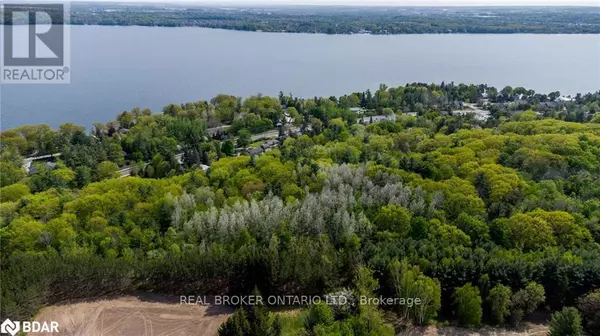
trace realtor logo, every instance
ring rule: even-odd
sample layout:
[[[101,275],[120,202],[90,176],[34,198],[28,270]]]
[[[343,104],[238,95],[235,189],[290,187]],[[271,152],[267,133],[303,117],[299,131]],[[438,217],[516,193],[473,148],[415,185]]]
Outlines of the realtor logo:
[[[0,326],[0,333],[5,334],[9,334],[13,336],[17,334],[19,332],[20,328],[20,324],[18,321],[14,322],[7,318]]]
[[[17,321],[12,321],[7,318],[0,326],[0,334],[8,334],[14,336],[21,331],[28,334],[33,333],[59,333],[59,323],[56,321],[47,322],[31,321],[25,321],[21,322]]]
[[[18,83],[70,83],[70,62],[68,6],[64,4],[43,4],[17,3],[9,4],[5,3],[2,7],[3,11],[1,28],[3,41],[1,45],[2,69],[0,80],[1,84]]]

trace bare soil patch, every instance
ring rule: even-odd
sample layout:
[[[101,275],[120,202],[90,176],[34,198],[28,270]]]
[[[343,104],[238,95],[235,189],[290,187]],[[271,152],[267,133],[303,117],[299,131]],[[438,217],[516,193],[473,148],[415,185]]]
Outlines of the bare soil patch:
[[[218,328],[233,313],[233,308],[222,306],[180,305],[177,298],[152,294],[142,294],[135,296],[129,296],[108,299],[83,301],[46,307],[42,309],[36,317],[35,321],[59,321],[59,336],[185,336],[189,335],[200,336],[212,336],[217,335]],[[51,333],[36,333],[35,336],[54,335]]]
[[[487,326],[479,329],[468,329],[450,326],[442,326],[438,327],[434,326],[420,327],[412,327],[405,331],[400,333],[399,335],[406,336],[546,336],[548,333],[548,329],[546,325],[530,323],[525,323],[521,329],[506,329],[490,327]]]

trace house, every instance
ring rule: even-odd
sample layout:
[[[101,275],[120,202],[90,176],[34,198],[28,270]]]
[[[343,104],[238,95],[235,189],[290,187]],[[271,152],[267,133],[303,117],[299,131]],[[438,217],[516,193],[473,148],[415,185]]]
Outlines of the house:
[[[417,117],[418,116],[418,112],[408,112],[406,113],[403,114],[409,116],[413,117]]]
[[[557,98],[557,100],[560,102],[570,102],[575,100],[576,99],[566,96],[562,96]]]
[[[261,146],[262,149],[265,150],[275,147],[279,144],[279,141],[274,139],[272,139],[264,142]]]
[[[259,147],[255,147],[257,148],[248,148],[247,150],[249,155],[253,156],[257,156],[263,153],[264,152],[263,148]]]
[[[28,173],[30,174],[34,174],[39,173],[39,171],[34,165],[30,165],[27,169]],[[46,162],[45,163],[46,167],[50,168],[48,169],[53,169],[57,167],[57,163],[49,161],[48,161]]]
[[[461,110],[463,109],[464,105],[465,104],[461,101],[456,100],[451,103],[451,104],[453,108],[457,108]]]
[[[372,123],[376,123],[387,120],[390,121],[396,121],[396,116],[394,115],[387,116],[383,115],[376,115],[378,116],[364,117],[362,120],[362,124],[367,125],[371,124]]]
[[[363,108],[359,107],[352,107],[348,109],[351,110],[349,111],[360,114],[364,114],[365,112],[365,110]]]
[[[559,105],[559,103],[554,101],[549,101],[551,102],[541,102],[540,105],[541,108],[553,109],[558,107]]]
[[[294,121],[295,120],[286,113],[288,112],[284,113],[284,118],[285,124],[292,124]]]

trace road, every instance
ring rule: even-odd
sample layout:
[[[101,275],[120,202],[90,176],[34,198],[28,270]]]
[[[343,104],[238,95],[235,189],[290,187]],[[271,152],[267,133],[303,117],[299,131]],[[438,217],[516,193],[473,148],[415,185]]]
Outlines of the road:
[[[33,161],[51,158],[53,157],[57,157],[61,155],[61,153],[54,153],[56,154],[51,154],[33,157],[29,157],[24,159],[23,168],[27,171],[29,171],[29,169]]]
[[[232,125],[223,125],[221,126],[214,127],[210,128],[207,128],[207,133],[209,136],[213,136],[215,134],[220,131],[225,131]]]
[[[268,138],[278,137],[279,135],[279,131],[278,129],[274,129],[261,133],[255,134],[251,136],[252,141],[256,141],[261,139]],[[298,127],[292,127],[288,130],[290,130],[293,132],[297,132],[301,129]]]
[[[61,153],[52,154],[34,157],[25,158],[24,161],[23,168],[28,171],[33,161],[51,158],[52,157],[57,157],[61,155]],[[278,137],[279,133],[279,129],[274,129],[265,132],[252,135],[252,141],[256,141],[261,139],[268,138]],[[130,176],[131,172],[132,166],[127,166],[117,170],[121,177]],[[219,130],[225,130],[231,126],[227,125],[207,129],[208,132],[215,132]],[[175,154],[175,157],[180,164],[182,164],[183,153]],[[294,132],[299,132],[299,127],[291,127],[290,130]],[[148,163],[145,163],[144,166],[145,167]]]

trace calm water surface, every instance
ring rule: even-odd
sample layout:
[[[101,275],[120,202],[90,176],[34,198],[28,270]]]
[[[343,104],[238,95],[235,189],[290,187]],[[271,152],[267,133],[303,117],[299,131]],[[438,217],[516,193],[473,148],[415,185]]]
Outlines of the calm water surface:
[[[523,86],[540,92],[561,91],[564,95],[600,90],[600,35],[400,35],[392,36],[288,34],[243,32],[197,28],[72,26],[71,31],[71,85],[2,85],[1,90],[1,128],[5,129],[23,124],[47,123],[54,127],[64,122],[72,122],[90,127],[95,120],[104,122],[114,119],[116,114],[136,106],[148,107],[157,113],[165,104],[208,99],[219,93],[246,96],[259,93],[274,95],[281,91],[303,97],[338,95],[368,89],[376,89],[380,83],[403,85],[408,82],[445,82],[486,83],[500,88],[506,85]]]

